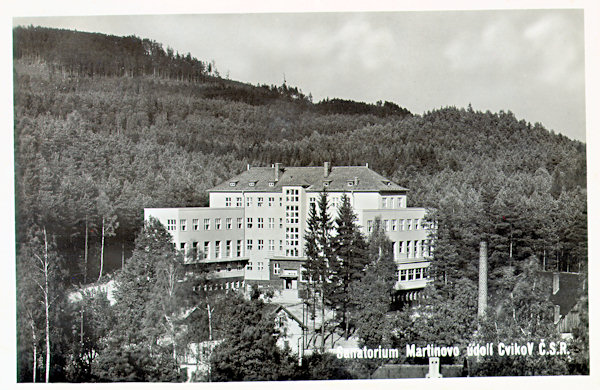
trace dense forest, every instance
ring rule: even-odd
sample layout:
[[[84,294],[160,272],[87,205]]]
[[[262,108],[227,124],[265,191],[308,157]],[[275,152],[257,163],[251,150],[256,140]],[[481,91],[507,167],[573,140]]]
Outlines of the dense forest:
[[[492,304],[501,304],[500,294],[507,290],[507,266],[514,280],[525,276],[531,265],[543,270],[587,272],[586,145],[545,129],[542,124],[517,119],[510,111],[482,112],[467,108],[445,107],[416,116],[393,102],[363,103],[330,98],[316,104],[297,87],[246,84],[221,77],[214,63],[182,55],[151,40],[35,27],[14,28],[14,98],[17,258],[42,250],[41,259],[60,258],[55,274],[41,262],[46,282],[53,275],[60,288],[46,286],[45,294],[65,301],[62,291],[103,279],[119,270],[135,251],[134,243],[142,227],[144,207],[207,206],[207,189],[244,170],[247,164],[265,166],[277,162],[290,166],[320,165],[326,160],[335,165],[365,165],[410,189],[409,206],[428,207],[438,227],[432,274],[444,282],[438,293],[454,283],[472,283],[476,278],[479,241],[489,242]],[[55,329],[58,348],[51,371],[53,380],[66,380],[67,335]],[[20,350],[31,350],[27,322],[19,322]],[[21,380],[31,380],[29,364],[22,363]],[[49,330],[38,329],[38,344]],[[57,324],[73,320],[53,318]],[[22,353],[21,363],[32,357]]]

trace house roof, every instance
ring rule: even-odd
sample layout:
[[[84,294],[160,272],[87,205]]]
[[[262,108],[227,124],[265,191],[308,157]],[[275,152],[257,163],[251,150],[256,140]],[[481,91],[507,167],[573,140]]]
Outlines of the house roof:
[[[324,167],[280,167],[278,177],[276,177],[276,167],[252,167],[236,176],[208,190],[210,192],[280,192],[284,186],[302,186],[309,192],[320,192],[324,189],[330,192],[348,192],[352,191],[363,192],[381,191],[390,192],[407,192],[407,188],[402,187],[365,166],[349,166],[331,167],[326,176]]]

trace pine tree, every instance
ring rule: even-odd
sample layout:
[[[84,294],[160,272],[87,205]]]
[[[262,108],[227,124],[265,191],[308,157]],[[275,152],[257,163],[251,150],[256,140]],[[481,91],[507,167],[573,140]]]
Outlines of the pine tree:
[[[355,305],[353,283],[361,279],[367,262],[366,242],[356,223],[357,219],[351,206],[349,197],[345,194],[341,197],[341,203],[338,210],[338,216],[335,221],[336,235],[332,240],[333,258],[330,264],[331,274],[329,286],[329,294],[330,304],[341,316],[341,321],[345,330],[345,337],[348,338],[349,326],[349,312]]]
[[[391,298],[397,279],[397,266],[393,258],[393,247],[382,226],[380,218],[375,218],[373,230],[368,242],[368,258],[369,262],[366,267],[364,275],[360,280],[356,281],[354,286],[356,306],[355,315],[358,334],[363,345],[374,348],[380,345],[385,345],[389,337],[387,314],[390,308]]]
[[[93,374],[101,381],[181,381],[176,362],[176,341],[173,335],[173,321],[178,309],[175,305],[175,292],[170,289],[175,288],[179,266],[182,261],[181,256],[173,247],[170,235],[157,219],[152,219],[147,222],[136,240],[134,252],[117,279],[114,295],[116,302],[114,309],[115,315],[115,323],[109,335],[107,344],[94,364]]]
[[[316,300],[317,292],[320,297],[321,315],[322,320],[321,329],[321,350],[325,348],[325,307],[326,295],[328,291],[326,287],[330,281],[331,276],[330,263],[333,257],[333,253],[331,233],[333,228],[333,223],[328,212],[328,205],[327,192],[323,191],[320,196],[317,206],[312,204],[309,213],[305,235],[305,252],[307,259],[305,266],[309,277],[309,285],[310,297],[313,301],[312,304],[313,310],[316,310]]]

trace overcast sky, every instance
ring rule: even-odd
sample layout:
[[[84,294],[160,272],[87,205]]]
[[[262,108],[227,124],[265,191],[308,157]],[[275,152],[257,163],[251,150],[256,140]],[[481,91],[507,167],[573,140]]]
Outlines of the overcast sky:
[[[327,97],[335,97],[373,103],[379,100],[392,101],[416,114],[444,106],[466,107],[470,102],[475,110],[511,111],[520,119],[542,123],[545,127],[585,142],[585,90],[583,10],[502,10],[485,11],[249,14],[67,17],[15,18],[12,25],[40,25],[119,35],[134,35],[155,40],[184,54],[188,52],[202,61],[214,60],[221,75],[244,82],[282,85],[285,76],[288,85],[297,86],[306,94],[311,93],[315,102]]]

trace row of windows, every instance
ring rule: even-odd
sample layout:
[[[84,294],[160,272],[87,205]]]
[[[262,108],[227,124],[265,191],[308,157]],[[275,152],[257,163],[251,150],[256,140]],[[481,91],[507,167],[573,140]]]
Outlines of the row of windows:
[[[427,267],[420,267],[422,268],[406,269],[398,270],[396,271],[397,281],[405,281],[418,280],[427,279]]]
[[[415,240],[413,241],[403,241],[393,242],[393,250],[395,258],[402,257],[410,258],[430,256],[430,247],[429,240]]]
[[[261,271],[264,270],[264,262],[260,261],[256,263],[257,267],[257,271]],[[252,263],[248,263],[246,267],[247,270],[251,271],[253,268],[253,267]]]
[[[385,219],[381,221],[381,223],[384,231],[406,231],[415,230],[428,229],[429,223],[421,219]],[[367,222],[367,230],[370,234],[373,231],[374,221],[369,219]]]
[[[256,228],[261,229],[265,228],[265,219],[262,217],[257,217],[256,220]],[[267,225],[268,229],[274,229],[275,227],[275,220],[277,219],[269,217],[267,220]],[[247,217],[246,222],[246,226],[248,229],[252,229],[254,225],[254,221],[253,217]],[[281,230],[283,227],[283,218],[279,218],[278,225]]]
[[[405,208],[406,206],[404,197],[382,197],[381,200],[381,207],[384,208]]]
[[[234,281],[217,284],[206,284],[202,286],[198,286],[195,290],[199,288],[203,289],[205,291],[210,291],[236,289],[242,288],[245,286],[245,282],[246,281],[243,280],[239,281]]]
[[[244,256],[243,240],[238,240],[234,241],[230,240],[222,241],[218,240],[213,242],[209,241],[204,241],[201,249],[198,242],[192,242],[191,252],[188,253],[187,243],[184,242],[180,243],[180,249],[194,259],[223,258],[240,257]],[[267,240],[259,239],[246,239],[246,251],[261,250],[275,251],[277,247],[281,253],[283,250],[283,240],[277,240],[271,239]]]

